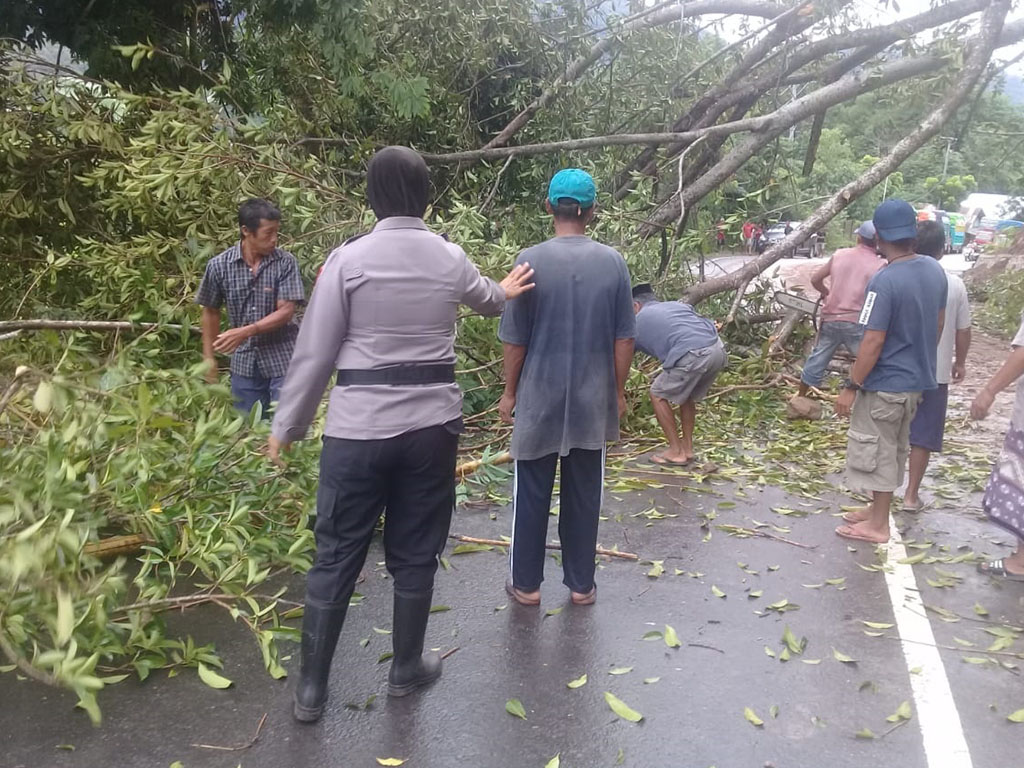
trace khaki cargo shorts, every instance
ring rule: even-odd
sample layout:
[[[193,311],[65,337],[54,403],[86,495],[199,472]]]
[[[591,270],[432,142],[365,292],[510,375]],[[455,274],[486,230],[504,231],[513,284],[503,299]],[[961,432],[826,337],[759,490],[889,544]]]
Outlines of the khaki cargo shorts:
[[[874,392],[858,391],[852,411],[848,439],[846,470],[846,484],[849,489],[858,492],[893,492],[902,485],[909,452],[909,429],[921,398],[921,392]]]

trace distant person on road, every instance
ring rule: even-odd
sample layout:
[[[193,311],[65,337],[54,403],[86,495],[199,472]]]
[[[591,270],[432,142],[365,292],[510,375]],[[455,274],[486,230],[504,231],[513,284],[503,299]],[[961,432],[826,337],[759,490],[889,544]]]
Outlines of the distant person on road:
[[[814,347],[805,364],[801,377],[798,394],[805,397],[810,388],[820,387],[829,364],[840,347],[845,347],[851,355],[857,356],[865,328],[858,322],[863,305],[866,288],[870,280],[886,264],[875,251],[875,228],[870,220],[862,223],[855,231],[857,243],[854,247],[837,250],[829,260],[812,275],[811,282],[822,298],[818,336]]]
[[[728,358],[714,323],[696,312],[691,305],[676,301],[660,302],[649,283],[636,285],[632,292],[634,309],[636,313],[636,349],[659,360],[663,369],[651,384],[650,395],[656,417],[667,438],[669,450],[653,455],[651,459],[655,464],[684,466],[693,462],[695,457],[693,441],[697,403],[704,399],[718,374],[726,366]],[[673,406],[678,406],[680,425],[676,424]]]
[[[719,220],[716,226],[716,242],[718,250],[721,251],[725,249],[726,241],[727,223],[723,220]]]
[[[257,402],[261,404],[263,417],[268,417],[271,403],[277,402],[299,330],[294,318],[297,305],[304,301],[304,290],[296,259],[291,253],[277,248],[281,214],[277,208],[264,199],[254,198],[243,202],[238,213],[240,241],[208,262],[194,302],[203,306],[201,324],[204,361],[208,363],[207,380],[214,384],[218,378],[216,354],[231,355],[230,378],[232,395],[237,408],[247,414]],[[221,307],[226,304],[230,329],[221,332]]]
[[[579,169],[564,169],[550,180],[545,208],[553,217],[555,237],[523,251],[516,263],[528,262],[536,272],[537,289],[507,304],[498,332],[504,347],[505,390],[498,407],[502,420],[514,424],[510,450],[515,460],[510,572],[505,591],[519,604],[532,606],[540,604],[552,492],[557,466],[562,465],[558,522],[564,580],[574,604],[589,605],[596,599],[595,556],[604,477],[605,445],[619,438],[619,423],[626,410],[625,385],[633,355],[636,329],[627,265],[619,252],[586,236],[586,227],[593,217],[597,190],[590,175]]]
[[[902,506],[904,512],[918,512],[925,506],[920,497],[920,488],[932,452],[942,452],[949,383],[961,383],[966,373],[965,363],[971,340],[971,315],[966,287],[960,277],[947,273],[948,288],[944,326],[939,341],[937,353],[936,389],[924,391],[910,430],[909,479]],[[918,221],[917,253],[941,260],[945,247],[945,229],[939,221]]]
[[[1024,323],[1023,321],[1012,343],[1012,351],[998,372],[991,378],[977,395],[971,406],[971,417],[982,420],[988,416],[996,395],[1014,383],[1018,383],[1010,424],[1001,453],[993,470],[983,498],[982,506],[990,521],[1014,536],[1016,540],[1016,549],[1010,556],[977,564],[981,573],[1013,581],[1024,582],[1024,472],[1024,387],[1017,382],[1024,373]]]
[[[752,221],[748,220],[744,222],[742,229],[742,235],[745,253],[749,255],[754,253],[755,245],[754,237],[755,225]]]
[[[384,509],[384,559],[394,584],[391,666],[388,675],[388,695],[405,696],[439,678],[443,667],[437,653],[423,651],[438,558],[446,543],[455,500],[455,471],[459,434],[462,430],[462,395],[455,379],[455,324],[461,303],[484,315],[499,315],[508,300],[531,288],[529,265],[518,265],[500,284],[482,276],[460,247],[431,232],[423,220],[430,194],[429,172],[423,158],[407,147],[385,147],[374,154],[367,169],[367,199],[378,221],[371,232],[349,240],[330,254],[316,285],[298,337],[268,441],[269,457],[278,464],[291,442],[304,438],[317,413],[325,387],[333,380],[325,419],[316,502],[316,556],[307,576],[301,643],[301,669],[294,696],[293,715],[301,723],[319,720],[326,702],[331,663],[353,590]]]
[[[860,321],[866,329],[849,378],[836,403],[836,414],[851,417],[848,435],[846,484],[851,491],[872,495],[870,506],[843,515],[847,523],[838,527],[835,533],[844,538],[875,543],[886,543],[890,536],[889,514],[894,491],[902,485],[909,451],[909,429],[923,391],[936,388],[936,362],[938,341],[942,331],[948,290],[945,272],[933,258],[916,254],[916,211],[904,200],[888,199],[877,207],[873,218],[879,251],[889,263],[869,281]]]

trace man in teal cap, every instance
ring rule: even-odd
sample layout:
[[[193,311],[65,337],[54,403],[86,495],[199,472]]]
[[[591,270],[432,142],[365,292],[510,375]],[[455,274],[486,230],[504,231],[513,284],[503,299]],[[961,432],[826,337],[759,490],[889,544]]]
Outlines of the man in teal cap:
[[[505,588],[519,604],[539,605],[552,492],[557,465],[562,464],[558,525],[565,585],[569,588],[573,603],[583,605],[595,602],[595,554],[603,485],[605,445],[619,438],[619,420],[625,411],[624,387],[634,349],[635,325],[629,274],[624,259],[616,250],[592,240],[584,232],[594,213],[596,189],[592,176],[578,168],[558,171],[550,182],[545,208],[553,217],[555,237],[521,252],[516,264],[528,261],[535,271],[536,289],[507,303],[498,334],[504,345],[505,390],[498,408],[503,421],[514,423],[511,451],[516,461],[509,577]]]

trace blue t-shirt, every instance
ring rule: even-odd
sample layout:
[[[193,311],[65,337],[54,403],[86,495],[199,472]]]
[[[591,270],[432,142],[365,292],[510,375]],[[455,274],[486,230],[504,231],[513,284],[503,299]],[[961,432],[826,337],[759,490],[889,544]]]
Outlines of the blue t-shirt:
[[[863,383],[863,389],[871,391],[896,392],[911,392],[935,389],[939,313],[945,309],[948,290],[948,282],[944,271],[934,258],[918,255],[911,259],[890,264],[878,271],[868,284],[860,322],[868,330],[886,331],[885,341],[878,361]]]
[[[584,236],[556,237],[523,251],[515,263],[529,262],[534,271],[535,288],[507,303],[499,328],[499,338],[505,343],[527,347],[518,385],[511,453],[518,460],[536,459],[552,454],[566,455],[573,449],[599,450],[619,436],[614,352],[615,340],[635,338],[635,323],[629,273],[623,257],[615,250]]]
[[[718,334],[713,322],[697,313],[691,305],[675,301],[651,302],[643,306],[636,318],[636,347],[641,351],[658,359],[666,369],[672,368],[687,352],[708,347],[718,342]]]

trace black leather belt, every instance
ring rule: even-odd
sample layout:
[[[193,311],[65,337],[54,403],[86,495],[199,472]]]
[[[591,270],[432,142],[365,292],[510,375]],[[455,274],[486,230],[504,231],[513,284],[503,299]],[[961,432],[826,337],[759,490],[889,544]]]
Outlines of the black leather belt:
[[[379,369],[337,369],[336,386],[371,385],[422,385],[455,383],[455,364],[403,364]]]

